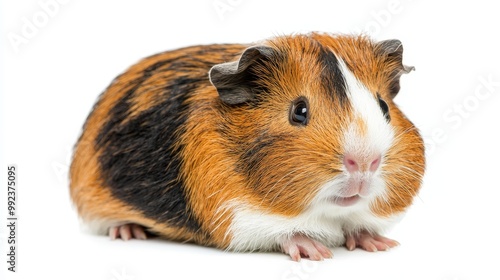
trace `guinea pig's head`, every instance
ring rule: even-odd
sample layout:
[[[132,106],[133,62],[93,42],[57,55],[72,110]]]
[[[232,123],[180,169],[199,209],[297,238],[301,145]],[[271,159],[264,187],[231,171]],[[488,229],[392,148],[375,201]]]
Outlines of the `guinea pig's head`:
[[[243,177],[247,185],[250,203],[275,213],[292,216],[314,207],[342,215],[347,212],[368,209],[380,216],[389,216],[403,211],[410,205],[420,186],[424,170],[424,145],[419,132],[397,107],[393,100],[398,93],[400,76],[413,68],[402,65],[402,44],[396,39],[376,43],[365,37],[311,34],[276,38],[245,50],[237,61],[215,65],[210,71],[210,80],[219,93],[217,126],[227,153],[234,163],[234,171]]]

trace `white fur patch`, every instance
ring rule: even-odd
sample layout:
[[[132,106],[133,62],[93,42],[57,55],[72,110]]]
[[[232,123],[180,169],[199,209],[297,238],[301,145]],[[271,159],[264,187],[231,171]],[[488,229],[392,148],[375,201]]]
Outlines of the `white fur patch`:
[[[384,155],[391,146],[394,138],[394,131],[392,127],[387,121],[382,112],[378,101],[373,94],[369,91],[365,85],[361,83],[347,67],[343,61],[339,57],[338,63],[346,82],[346,93],[354,110],[354,115],[360,117],[366,125],[367,130],[367,134],[363,136],[359,134],[359,129],[354,121],[351,123],[344,135],[344,148],[346,153],[360,153],[369,154],[378,153]]]

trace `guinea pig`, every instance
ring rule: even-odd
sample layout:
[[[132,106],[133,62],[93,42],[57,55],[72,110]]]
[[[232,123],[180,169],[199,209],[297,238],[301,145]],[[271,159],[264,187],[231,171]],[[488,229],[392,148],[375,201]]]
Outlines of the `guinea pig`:
[[[97,232],[126,240],[131,238],[144,239],[151,235],[166,239],[193,243],[233,251],[281,251],[297,261],[302,257],[317,261],[332,257],[332,247],[346,246],[349,251],[359,247],[370,252],[385,250],[399,244],[381,235],[403,216],[420,189],[425,167],[424,144],[417,128],[404,115],[393,100],[400,90],[400,76],[414,68],[402,64],[403,47],[399,40],[374,41],[365,36],[311,33],[276,37],[253,45],[235,44],[219,44],[188,47],[153,55],[142,60],[117,77],[101,95],[87,119],[75,148],[70,170],[70,195],[82,220]]]

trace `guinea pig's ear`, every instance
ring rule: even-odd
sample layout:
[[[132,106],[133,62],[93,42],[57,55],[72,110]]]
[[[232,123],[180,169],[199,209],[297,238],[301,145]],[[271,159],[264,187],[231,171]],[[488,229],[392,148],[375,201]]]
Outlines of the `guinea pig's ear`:
[[[390,81],[389,89],[391,98],[394,98],[400,90],[400,78],[402,74],[406,74],[416,69],[414,68],[416,67],[403,65],[402,61],[403,57],[403,47],[401,41],[394,39],[390,39],[392,40],[387,40],[377,43],[376,48],[377,52],[381,55],[386,57],[388,62],[394,69],[390,75]]]
[[[243,53],[238,61],[230,62],[214,65],[209,72],[209,78],[211,82],[216,88],[222,101],[232,105],[244,103],[254,98],[255,94],[252,83],[255,79],[255,75],[251,70],[251,66],[261,59],[268,58],[272,55],[274,51],[271,47],[265,46],[255,46],[246,49]]]

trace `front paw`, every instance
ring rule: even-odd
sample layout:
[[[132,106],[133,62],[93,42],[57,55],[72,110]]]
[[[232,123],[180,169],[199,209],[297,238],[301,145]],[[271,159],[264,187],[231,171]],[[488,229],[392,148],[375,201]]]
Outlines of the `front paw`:
[[[322,260],[325,258],[332,258],[333,255],[330,249],[319,242],[312,239],[302,234],[296,234],[286,240],[281,244],[281,248],[284,253],[289,255],[295,261],[300,261],[302,256],[311,260],[315,260],[317,261]]]
[[[347,249],[351,251],[358,247],[370,252],[384,251],[399,245],[397,241],[375,234],[370,233],[365,230],[358,233],[346,235],[346,245]]]

